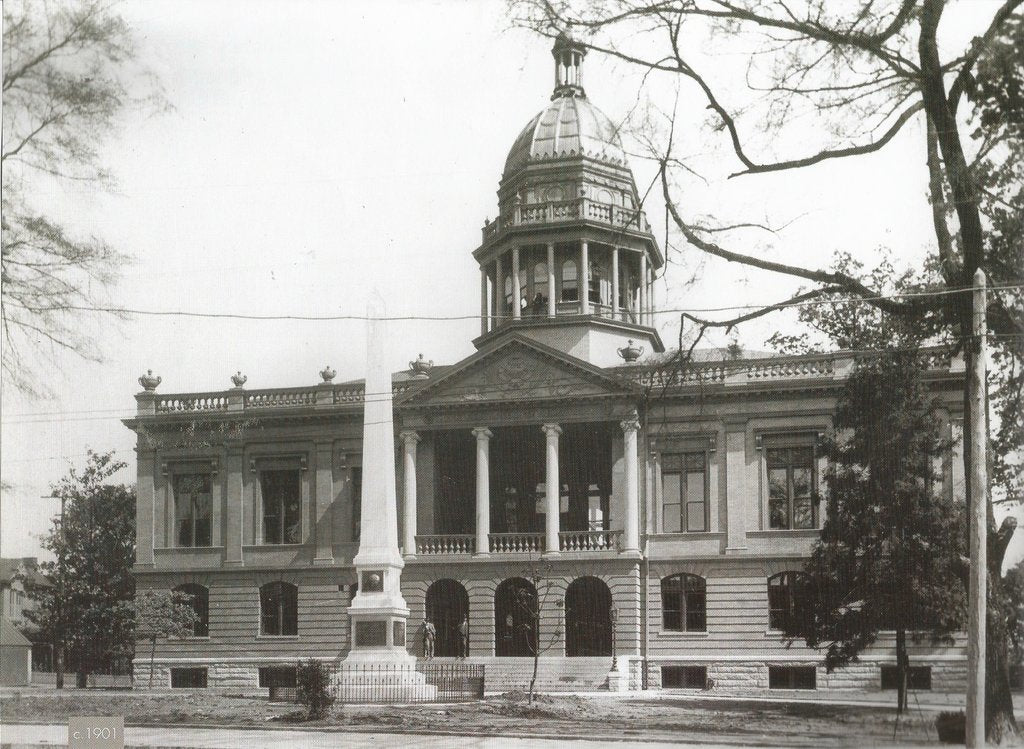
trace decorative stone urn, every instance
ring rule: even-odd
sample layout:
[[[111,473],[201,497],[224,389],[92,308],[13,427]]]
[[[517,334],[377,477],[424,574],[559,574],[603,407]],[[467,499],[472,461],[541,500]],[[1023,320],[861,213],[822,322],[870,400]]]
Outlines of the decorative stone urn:
[[[409,362],[409,367],[412,372],[415,379],[428,379],[433,366],[433,360],[425,360],[423,354],[420,353],[417,360]]]
[[[236,374],[231,376],[231,380],[235,388],[242,388],[247,381],[247,376],[238,371]]]
[[[635,345],[633,339],[627,339],[627,346],[617,350],[619,355],[627,363],[632,363],[637,361],[644,352],[644,347]]]
[[[336,375],[336,371],[327,364],[324,369],[320,371],[320,375],[324,383],[329,383],[333,380]]]
[[[153,375],[151,368],[147,373],[139,377],[138,381],[145,391],[152,392],[156,390],[156,389],[162,381],[162,377]]]

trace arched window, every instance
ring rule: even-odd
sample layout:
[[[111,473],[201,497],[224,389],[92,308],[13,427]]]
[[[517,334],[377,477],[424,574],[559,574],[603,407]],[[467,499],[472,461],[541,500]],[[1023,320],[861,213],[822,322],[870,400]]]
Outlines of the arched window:
[[[661,585],[663,628],[667,631],[706,631],[706,583],[703,577],[687,573],[681,573],[662,578]]]
[[[561,301],[566,302],[574,302],[579,300],[577,276],[577,266],[574,260],[567,260],[562,264],[561,271]]]
[[[500,583],[495,592],[495,655],[500,656],[533,656],[537,647],[537,621],[539,617],[539,603],[535,587],[528,580],[521,578],[510,578]]]
[[[276,581],[263,585],[260,589],[260,606],[261,610],[260,635],[282,636],[297,635],[297,586],[286,582]]]
[[[458,581],[448,579],[434,581],[427,590],[425,603],[426,617],[435,627],[435,655],[441,657],[457,657],[463,655],[460,626],[465,618],[468,622],[469,605],[467,591]]]
[[[188,597],[190,603],[197,616],[193,629],[193,637],[205,637],[209,635],[209,593],[206,587],[196,584],[184,584],[176,587],[174,591],[183,594]]]
[[[792,624],[797,612],[798,604],[807,593],[807,576],[801,572],[793,571],[784,571],[768,578],[769,628],[774,629],[785,630]]]

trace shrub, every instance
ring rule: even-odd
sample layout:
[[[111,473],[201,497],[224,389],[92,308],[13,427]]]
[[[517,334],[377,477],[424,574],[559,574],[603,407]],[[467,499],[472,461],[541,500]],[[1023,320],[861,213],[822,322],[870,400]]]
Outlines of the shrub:
[[[330,671],[326,664],[318,660],[310,659],[300,663],[297,668],[297,701],[306,707],[309,720],[324,718],[335,699],[330,692]]]
[[[941,712],[936,719],[936,728],[939,740],[944,743],[960,744],[964,744],[966,740],[966,720],[964,712]]]

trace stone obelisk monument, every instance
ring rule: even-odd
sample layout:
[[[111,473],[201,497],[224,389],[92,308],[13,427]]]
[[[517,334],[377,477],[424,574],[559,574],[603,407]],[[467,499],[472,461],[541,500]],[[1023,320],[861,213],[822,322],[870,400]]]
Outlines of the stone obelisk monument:
[[[384,301],[376,291],[368,304],[367,339],[367,373],[365,381],[362,474],[362,494],[359,549],[353,561],[357,573],[358,589],[348,609],[351,625],[351,650],[345,662],[402,663],[412,664],[416,659],[406,649],[408,609],[400,589],[401,571],[404,565],[398,545],[394,430],[391,374],[384,357],[384,343],[387,339]]]

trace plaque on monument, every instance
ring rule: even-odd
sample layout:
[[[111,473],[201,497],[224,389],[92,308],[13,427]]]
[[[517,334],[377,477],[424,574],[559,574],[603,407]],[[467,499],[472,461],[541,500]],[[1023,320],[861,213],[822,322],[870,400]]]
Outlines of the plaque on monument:
[[[386,636],[386,627],[387,621],[355,621],[356,647],[370,647],[377,646],[382,647],[387,645]]]
[[[384,589],[384,571],[368,571],[362,573],[362,580],[360,586],[363,591],[368,593],[375,592],[382,592]]]
[[[405,626],[403,622],[399,621],[393,621],[393,643],[396,647],[400,646],[405,647]]]

